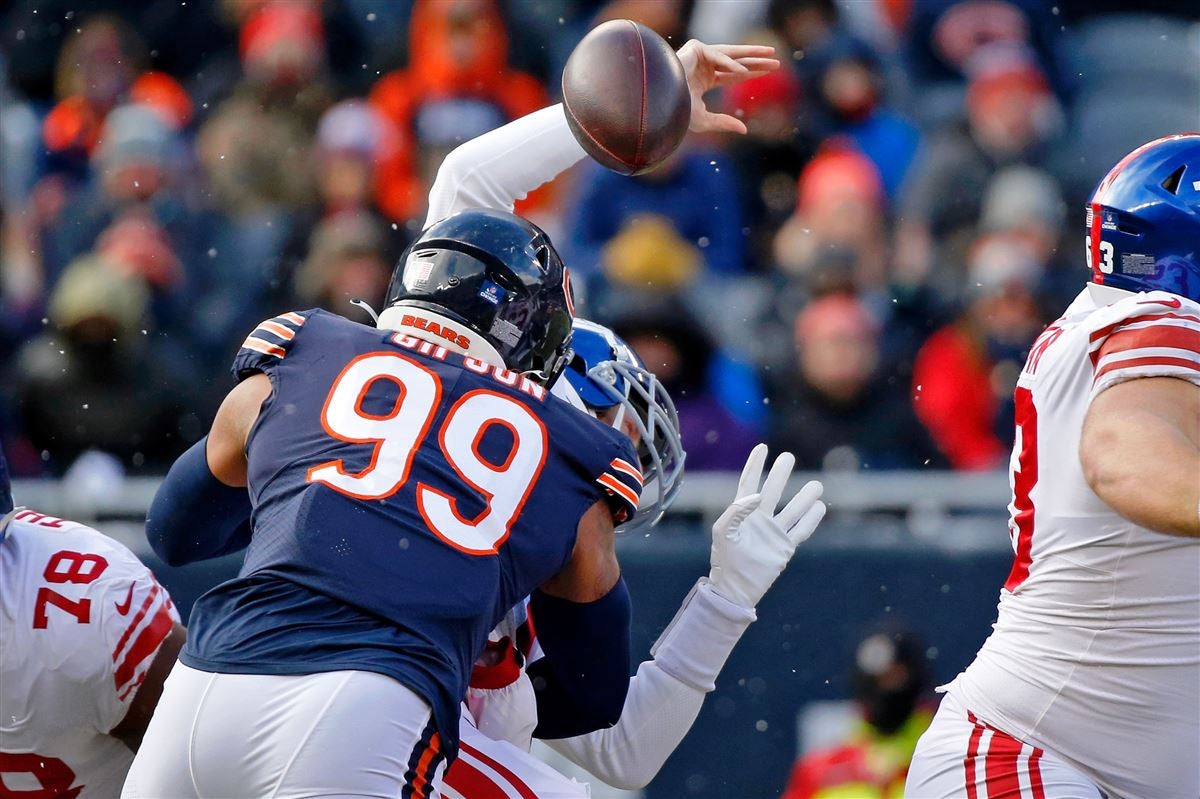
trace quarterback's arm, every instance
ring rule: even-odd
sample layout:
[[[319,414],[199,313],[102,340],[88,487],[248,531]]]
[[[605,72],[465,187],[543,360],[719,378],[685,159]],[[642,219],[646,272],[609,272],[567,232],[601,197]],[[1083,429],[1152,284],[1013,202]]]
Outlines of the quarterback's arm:
[[[629,693],[616,726],[571,738],[546,741],[549,746],[606,783],[624,790],[638,790],[649,783],[692,727],[707,693],[714,689],[717,676],[743,632],[756,617],[754,611],[730,602],[714,592],[709,581],[701,581],[691,592],[671,624],[652,648],[653,659],[641,663],[629,686]]]
[[[779,455],[764,481],[762,475],[768,449],[761,444],[752,451],[743,470],[735,498],[714,525],[710,576],[699,581],[652,649],[653,660],[642,663],[630,685],[628,698],[616,727],[561,741],[549,742],[550,746],[604,781],[622,789],[638,789],[648,784],[688,732],[700,709],[705,694],[715,689],[715,680],[743,632],[756,617],[754,607],[786,567],[798,546],[810,537],[825,514],[821,483],[808,482],[782,509],[777,509],[795,462],[789,452]]]
[[[494,208],[512,211],[515,203],[585,158],[586,154],[569,129],[562,104],[542,109],[464,143],[451,152],[442,163],[430,191],[426,227],[457,212],[470,208]],[[678,51],[692,95],[692,114],[689,129],[695,132],[746,132],[744,124],[732,116],[710,112],[701,98],[708,90],[764,74],[779,67],[772,47],[749,45],[707,45],[692,39]]]
[[[242,381],[227,395],[216,415],[211,431],[177,460],[157,490],[147,517],[146,530],[149,542],[157,555],[169,565],[177,566],[237,551],[249,543],[251,504],[246,489],[246,468],[245,443],[263,402],[271,393],[270,379],[264,374],[255,374]]]
[[[545,658],[529,667],[538,707],[537,737],[558,738],[582,734],[614,724],[620,716],[629,686],[631,604],[616,557],[612,513],[607,502],[601,499],[585,513],[579,524],[574,552],[566,567],[532,594],[530,609]]]
[[[1176,377],[1154,377],[1130,380],[1107,388],[1092,400],[1083,427],[1079,456],[1087,482],[1100,498],[1122,516],[1142,526],[1168,535],[1200,537],[1200,386]]]
[[[471,208],[494,208],[512,211],[516,202],[587,156],[568,128],[562,105],[558,104],[527,115],[460,145],[448,155],[440,166],[429,196],[429,207],[425,227],[460,211]]]

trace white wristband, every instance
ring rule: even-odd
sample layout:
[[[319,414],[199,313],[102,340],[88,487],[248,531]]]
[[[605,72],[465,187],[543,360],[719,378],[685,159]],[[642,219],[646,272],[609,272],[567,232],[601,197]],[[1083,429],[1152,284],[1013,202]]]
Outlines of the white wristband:
[[[676,615],[651,648],[655,663],[664,671],[682,682],[704,692],[712,691],[715,687],[715,680],[736,644],[746,629],[756,618],[755,611],[740,606],[720,596],[705,577],[700,579],[689,593]]]

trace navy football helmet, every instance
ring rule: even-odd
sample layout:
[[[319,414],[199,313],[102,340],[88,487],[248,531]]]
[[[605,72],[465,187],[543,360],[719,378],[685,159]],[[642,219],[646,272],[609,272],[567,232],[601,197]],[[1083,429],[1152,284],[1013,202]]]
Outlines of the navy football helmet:
[[[389,286],[385,311],[394,317],[393,307],[427,311],[442,316],[482,337],[499,354],[505,366],[547,386],[552,385],[568,361],[574,308],[569,274],[548,236],[537,226],[514,214],[494,209],[469,209],[431,225],[415,240],[396,267]],[[453,332],[440,331],[445,338],[456,342]],[[466,349],[461,332],[456,343]]]
[[[1087,260],[1094,283],[1134,292],[1161,290],[1200,302],[1200,133],[1184,133],[1161,138],[1138,147],[1113,167],[1095,190],[1086,208]]]
[[[612,426],[620,430],[626,418],[631,420],[639,435],[638,452],[643,474],[644,487],[637,514],[620,528],[626,532],[654,525],[673,502],[682,484],[685,456],[681,441],[678,416],[672,400],[664,387],[644,365],[630,346],[608,328],[587,320],[576,319],[574,325],[573,356],[563,376],[588,408],[599,415],[617,409]]]

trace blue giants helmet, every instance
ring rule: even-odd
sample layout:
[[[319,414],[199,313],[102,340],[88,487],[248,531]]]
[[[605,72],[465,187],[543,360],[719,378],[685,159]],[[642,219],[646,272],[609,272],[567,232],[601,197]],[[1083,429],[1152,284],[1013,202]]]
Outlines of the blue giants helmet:
[[[652,373],[648,371],[633,350],[611,330],[588,320],[576,319],[573,326],[573,357],[563,375],[587,407],[598,414],[617,408],[612,425],[619,430],[626,419],[631,421],[639,436],[638,451],[643,473],[644,486],[637,513],[621,530],[628,531],[653,525],[672,504],[682,484],[685,454],[682,448],[678,417],[673,402],[663,386]]]
[[[1184,133],[1161,138],[1138,147],[1112,168],[1093,193],[1086,210],[1087,260],[1094,283],[1134,292],[1160,290],[1200,302],[1200,133]]]

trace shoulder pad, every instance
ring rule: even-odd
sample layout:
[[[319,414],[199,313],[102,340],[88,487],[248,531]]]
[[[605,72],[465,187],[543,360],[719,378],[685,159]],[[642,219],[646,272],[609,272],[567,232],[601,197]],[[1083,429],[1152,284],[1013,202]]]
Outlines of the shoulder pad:
[[[256,372],[268,372],[284,359],[309,316],[314,312],[310,310],[302,312],[288,312],[262,322],[247,336],[235,357],[232,368],[235,379],[240,381],[250,374]]]
[[[1165,292],[1150,292],[1129,297],[1103,309],[1095,315],[1097,319],[1089,335],[1089,356],[1094,370],[1093,395],[1115,384],[1136,378],[1168,376],[1181,378],[1200,384],[1200,304]]]

